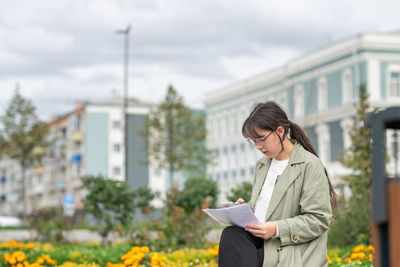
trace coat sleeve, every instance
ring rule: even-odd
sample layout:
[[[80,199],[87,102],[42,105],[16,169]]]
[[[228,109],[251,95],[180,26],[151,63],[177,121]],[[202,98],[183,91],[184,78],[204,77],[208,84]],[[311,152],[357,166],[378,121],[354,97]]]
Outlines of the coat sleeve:
[[[300,200],[300,214],[294,217],[276,221],[279,231],[280,240],[282,246],[293,245],[308,242],[320,236],[329,229],[330,222],[332,215],[329,190],[329,184],[322,164],[317,158],[305,163],[306,165],[304,171],[304,180]]]

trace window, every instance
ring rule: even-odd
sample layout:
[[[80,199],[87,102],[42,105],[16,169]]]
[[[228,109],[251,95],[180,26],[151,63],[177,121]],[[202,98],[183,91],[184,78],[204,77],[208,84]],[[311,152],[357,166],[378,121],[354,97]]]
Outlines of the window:
[[[387,97],[388,99],[393,98],[400,98],[400,65],[398,64],[391,64],[393,65],[389,65],[387,72]]]
[[[234,135],[235,135],[239,133],[238,122],[238,115],[239,114],[235,113],[232,115],[233,117],[232,116],[233,120],[233,127]]]
[[[77,114],[75,119],[75,123],[74,124],[75,130],[81,130],[81,124],[82,118],[80,114]]]
[[[254,167],[251,167],[250,170],[250,174],[253,175],[254,175]]]
[[[327,82],[325,77],[321,77],[318,81],[318,110],[324,110],[327,106]]]
[[[297,85],[294,89],[294,116],[297,117],[303,116],[304,112],[304,105],[303,90],[303,86],[301,85]]]
[[[121,168],[119,167],[113,167],[113,175],[120,175],[121,173]]]
[[[352,82],[353,84],[352,77],[352,72],[350,69],[346,69],[346,70],[342,72],[342,103],[344,104],[351,103],[353,98],[353,89]]]
[[[247,175],[246,174],[246,172],[244,168],[243,167],[240,171],[240,175],[243,176]]]
[[[61,137],[64,138],[66,137],[67,129],[66,128],[62,128],[61,131]]]
[[[218,131],[217,134],[218,132],[217,136],[220,137],[222,136],[222,119],[218,119],[217,122],[217,127]]]
[[[113,150],[115,153],[119,153],[120,151],[120,144],[114,144],[113,146]]]
[[[242,142],[240,145],[240,150],[243,151],[245,150],[245,143]]]
[[[159,169],[158,167],[154,169],[154,175],[158,177],[161,176],[161,172],[160,167]]]
[[[75,164],[72,164],[71,167],[71,172],[73,176],[80,176],[81,172],[81,164],[79,163]]]
[[[390,73],[389,92],[389,96],[392,97],[400,97],[400,72],[392,72]]]
[[[229,130],[231,130],[230,123],[229,124],[230,119],[229,116],[226,116],[225,119],[225,125],[226,135],[229,136],[230,136],[231,131]]]
[[[235,178],[237,174],[236,170],[234,170],[231,172],[231,176],[234,178]]]
[[[282,108],[286,109],[286,93],[284,92],[280,94],[279,95],[278,99],[278,103]]]
[[[121,122],[119,120],[116,120],[112,121],[112,128],[115,129],[120,129],[121,127]]]

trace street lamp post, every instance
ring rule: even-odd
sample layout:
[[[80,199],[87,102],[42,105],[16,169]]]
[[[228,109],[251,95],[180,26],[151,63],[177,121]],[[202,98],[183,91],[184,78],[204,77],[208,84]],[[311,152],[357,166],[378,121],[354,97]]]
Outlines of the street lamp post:
[[[124,86],[123,105],[122,111],[123,119],[123,124],[124,142],[124,146],[123,144],[124,149],[125,161],[124,159],[125,178],[125,182],[128,182],[128,177],[127,173],[128,169],[128,147],[127,124],[127,114],[128,98],[129,76],[129,36],[131,28],[131,27],[130,23],[124,30],[117,30],[116,33],[119,34],[123,34],[125,38],[124,45],[124,73],[123,88]]]

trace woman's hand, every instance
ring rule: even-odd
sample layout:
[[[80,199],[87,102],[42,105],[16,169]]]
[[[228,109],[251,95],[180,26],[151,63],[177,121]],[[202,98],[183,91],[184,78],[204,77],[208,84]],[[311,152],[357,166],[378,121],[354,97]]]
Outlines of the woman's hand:
[[[276,232],[277,226],[275,222],[263,222],[265,223],[257,224],[258,225],[250,224],[246,224],[245,226],[245,230],[250,232],[251,233],[255,236],[266,240],[276,235]]]
[[[241,198],[240,198],[234,203],[236,204],[240,205],[238,204],[243,204],[246,202]]]

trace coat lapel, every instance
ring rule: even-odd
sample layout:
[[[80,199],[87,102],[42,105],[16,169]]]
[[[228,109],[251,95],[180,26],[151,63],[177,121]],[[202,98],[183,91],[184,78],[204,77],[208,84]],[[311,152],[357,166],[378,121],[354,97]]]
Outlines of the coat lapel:
[[[266,215],[266,222],[270,218],[273,212],[274,212],[283,196],[288,188],[299,175],[300,173],[300,169],[297,165],[304,162],[304,150],[302,146],[297,143],[295,143],[287,166],[277,182],[273,191]]]

